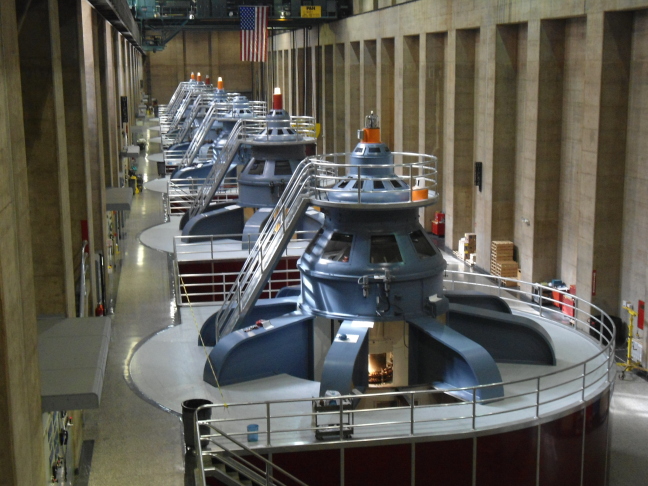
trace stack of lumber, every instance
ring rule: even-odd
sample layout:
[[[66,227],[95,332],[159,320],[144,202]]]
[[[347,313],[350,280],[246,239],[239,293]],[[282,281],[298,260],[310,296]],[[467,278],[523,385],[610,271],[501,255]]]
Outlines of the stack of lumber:
[[[513,259],[514,245],[512,241],[493,241],[491,244],[491,259],[490,270],[491,274],[497,276],[517,279],[518,275],[518,263]],[[505,282],[505,285],[510,286],[515,286],[516,282]]]

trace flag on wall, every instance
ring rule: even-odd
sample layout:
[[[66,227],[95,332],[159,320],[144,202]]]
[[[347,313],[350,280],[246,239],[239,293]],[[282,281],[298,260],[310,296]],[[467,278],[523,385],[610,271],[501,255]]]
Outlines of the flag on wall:
[[[241,6],[239,10],[241,32],[240,33],[240,57],[241,61],[252,61],[263,62],[267,61],[267,43],[268,35],[267,31],[269,10],[269,6]]]

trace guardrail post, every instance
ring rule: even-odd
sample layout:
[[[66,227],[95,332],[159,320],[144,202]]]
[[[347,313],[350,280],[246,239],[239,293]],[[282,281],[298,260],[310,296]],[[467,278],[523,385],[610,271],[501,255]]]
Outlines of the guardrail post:
[[[414,396],[413,392],[410,392],[410,435],[414,435]]]
[[[537,378],[536,391],[536,408],[535,419],[539,418],[540,395],[540,377]]]
[[[410,198],[409,201],[412,202],[413,200],[413,190],[414,185],[413,182],[413,171],[411,167],[409,169],[409,177],[410,195],[409,193]]]
[[[358,167],[357,170],[358,170],[357,177],[357,193],[358,197],[357,202],[360,203],[361,201],[361,187],[362,185],[360,173],[360,167]]]
[[[270,406],[270,402],[266,402],[266,434],[267,438],[266,438],[268,447],[270,444],[271,446],[271,423]]]
[[[339,426],[340,440],[344,440],[344,436],[343,411],[343,401],[344,400],[340,399],[338,400],[339,404]]]
[[[476,388],[473,388],[472,393],[472,429],[475,430],[476,428]]]
[[[586,379],[586,368],[587,362],[584,362],[583,365],[583,373],[582,390],[582,394],[581,401],[584,402],[585,400]]]

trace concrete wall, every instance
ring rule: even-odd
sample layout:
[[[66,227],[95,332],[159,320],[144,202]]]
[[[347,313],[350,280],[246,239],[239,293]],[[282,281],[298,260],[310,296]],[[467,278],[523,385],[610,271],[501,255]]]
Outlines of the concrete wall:
[[[222,77],[225,89],[232,92],[249,93],[253,90],[252,75],[252,62],[240,62],[239,44],[240,40],[239,32],[233,31],[188,31],[180,33],[170,41],[162,51],[148,53],[146,61],[150,72],[151,97],[157,99],[159,103],[167,103],[180,82],[188,80],[192,71],[196,73],[200,72],[203,77],[209,74],[214,85],[218,77]]]
[[[129,96],[130,122],[134,123],[134,108],[139,101],[140,55],[84,0],[35,0],[31,2],[0,2],[0,161],[3,176],[0,189],[0,411],[3,418],[0,428],[0,484],[15,485],[49,484],[51,469],[49,450],[45,450],[42,423],[38,353],[37,318],[51,316],[72,317],[76,316],[75,287],[79,274],[82,239],[89,239],[89,253],[107,252],[106,212],[105,201],[106,183],[116,183],[120,168],[119,151],[123,143],[118,124],[118,101],[120,96]],[[90,301],[96,305],[94,265],[91,264]]]
[[[576,286],[578,296],[591,300],[607,312],[628,319],[621,302],[646,300],[648,256],[644,242],[648,236],[648,198],[644,194],[648,129],[646,119],[648,72],[645,67],[648,24],[647,0],[580,2],[549,2],[501,0],[439,2],[422,0],[408,3],[358,1],[353,4],[362,14],[310,31],[309,45],[316,45],[332,69],[324,69],[322,79],[322,105],[329,108],[318,116],[327,135],[346,143],[324,143],[323,151],[349,150],[357,125],[354,100],[366,116],[373,105],[382,122],[383,138],[394,151],[420,150],[439,156],[442,190],[438,208],[447,211],[446,246],[454,249],[464,232],[477,232],[478,266],[489,269],[491,240],[512,239],[515,243],[523,280],[534,282],[557,278]],[[285,52],[300,46],[301,33],[296,34],[297,44],[288,36],[275,37],[274,48]],[[475,161],[483,162],[483,189],[481,193],[472,185]],[[360,69],[355,69],[355,52],[360,52]],[[343,107],[346,117],[337,115]],[[369,85],[375,75],[376,87]]]

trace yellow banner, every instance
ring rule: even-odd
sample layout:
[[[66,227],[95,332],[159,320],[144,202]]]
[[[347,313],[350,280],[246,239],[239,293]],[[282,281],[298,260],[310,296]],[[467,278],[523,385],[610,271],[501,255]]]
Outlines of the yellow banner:
[[[301,6],[301,17],[304,18],[320,18],[321,16],[321,6]]]

